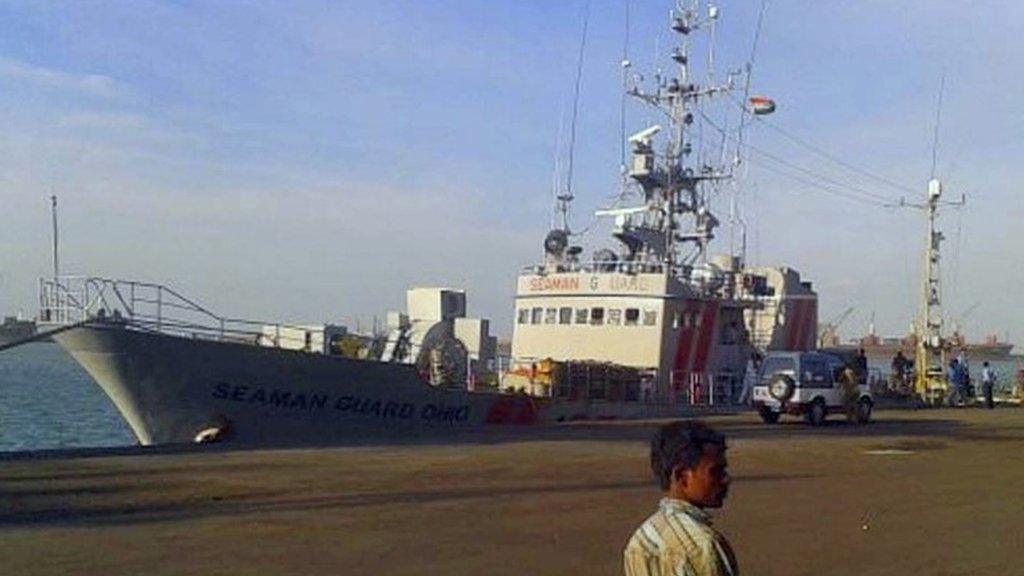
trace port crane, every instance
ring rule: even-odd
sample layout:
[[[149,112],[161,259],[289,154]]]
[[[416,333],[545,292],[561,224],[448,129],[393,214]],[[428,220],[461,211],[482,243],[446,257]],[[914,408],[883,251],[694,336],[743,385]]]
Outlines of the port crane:
[[[854,311],[854,307],[849,307],[834,316],[821,325],[819,339],[819,348],[834,346],[839,344],[838,331],[839,327],[845,322]]]

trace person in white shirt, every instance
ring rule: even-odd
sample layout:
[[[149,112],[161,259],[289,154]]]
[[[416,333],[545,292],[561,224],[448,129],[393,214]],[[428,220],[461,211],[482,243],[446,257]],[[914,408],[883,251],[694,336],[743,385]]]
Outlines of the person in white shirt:
[[[982,385],[986,408],[990,409],[994,408],[994,400],[993,395],[994,387],[997,377],[995,370],[990,367],[989,363],[985,360],[981,375]]]

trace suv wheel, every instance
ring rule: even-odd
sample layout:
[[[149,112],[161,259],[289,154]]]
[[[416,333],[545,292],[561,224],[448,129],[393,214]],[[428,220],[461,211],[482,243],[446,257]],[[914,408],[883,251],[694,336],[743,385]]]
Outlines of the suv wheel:
[[[860,424],[866,424],[870,422],[873,406],[871,400],[863,397],[858,403],[856,411],[856,421]]]
[[[768,385],[769,394],[774,398],[782,402],[786,402],[792,397],[795,390],[795,380],[791,377],[785,374],[776,374],[770,378]]]
[[[763,422],[769,424],[775,424],[779,421],[780,413],[772,410],[769,408],[762,406],[759,410],[759,415]]]
[[[813,426],[819,426],[824,423],[827,413],[826,407],[823,401],[819,398],[812,402],[807,409],[805,417],[806,417],[807,423]]]

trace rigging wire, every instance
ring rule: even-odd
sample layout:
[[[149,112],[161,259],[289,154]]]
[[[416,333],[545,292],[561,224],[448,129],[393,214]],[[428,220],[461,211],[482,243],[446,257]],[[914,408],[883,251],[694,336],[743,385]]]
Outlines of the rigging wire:
[[[941,118],[941,112],[944,88],[945,80],[945,69],[943,69],[940,82],[936,112],[936,118],[934,128],[931,165],[930,178],[934,180],[937,161],[937,149],[939,137],[939,133]]]
[[[905,193],[918,193],[913,187],[896,182],[868,171],[850,163],[818,147],[773,123],[764,118],[754,116],[754,120],[766,126],[796,144],[808,150],[817,155],[861,176]],[[739,106],[744,107],[739,102]]]
[[[629,56],[630,26],[630,0],[624,0],[624,19],[625,17],[622,56],[620,65],[622,70],[622,88],[620,101],[620,184],[622,188],[621,192],[625,192],[626,182],[626,126],[628,77],[630,65]]]
[[[751,54],[746,66],[746,74],[743,98],[743,102],[747,102],[749,97],[753,68],[763,24],[764,16],[766,12],[767,0],[762,0],[753,40],[751,50]],[[749,111],[746,106],[741,104],[741,114],[737,136],[737,141],[736,162],[739,161],[740,148],[743,144],[743,129],[747,122],[747,118]],[[731,99],[731,93],[726,93]]]
[[[833,184],[824,183],[809,179],[805,176],[794,174],[792,170],[805,172],[814,178],[824,179],[826,178],[785,161],[773,155],[767,155],[764,159],[752,157],[747,161],[768,171],[795,181],[809,188],[813,188],[822,192],[871,206],[889,208],[890,204],[882,203],[875,199],[865,197],[860,193],[848,191],[842,184],[832,180]],[[782,164],[782,167],[771,163]]]
[[[761,123],[782,135],[796,144],[834,163],[860,175],[903,192],[915,193],[918,191],[910,186],[896,182],[868,171],[841,159],[834,155],[784,129],[763,117],[752,116],[752,120]],[[730,94],[726,94],[731,101],[742,110],[746,111],[747,107]]]
[[[885,204],[894,203],[894,199],[858,187],[849,185],[837,180],[802,167],[747,143],[742,146],[744,148],[757,154],[762,157],[770,160],[813,178],[829,183],[832,187],[846,190],[848,196],[852,198],[852,194],[858,194],[872,201],[877,204]],[[700,112],[705,121],[716,130],[738,143],[737,136],[729,136],[725,130],[718,126],[704,113]]]
[[[952,261],[951,272],[950,300],[953,300],[958,294],[959,280],[961,268],[961,261],[960,256],[961,252],[962,234],[963,223],[962,210],[956,210],[957,216],[957,220],[954,244],[954,249]]]
[[[581,82],[589,21],[590,9],[590,2],[588,1],[585,6],[582,32],[577,61],[572,114],[570,128],[570,137],[567,166],[566,195],[571,198],[572,194],[572,186],[574,171],[574,152],[576,136],[576,129],[578,117],[578,108]]]
[[[878,207],[884,207],[885,205],[869,199],[818,182],[799,176],[758,160],[750,159],[751,162],[768,171],[791,179],[808,187],[816,189],[826,193],[871,206]]]
[[[551,214],[550,229],[555,229],[557,225],[556,221],[558,210],[561,169],[562,147],[563,142],[562,138],[564,129],[566,110],[566,103],[563,101],[560,113],[556,140],[554,166],[552,177],[552,192],[554,204],[554,209]]]

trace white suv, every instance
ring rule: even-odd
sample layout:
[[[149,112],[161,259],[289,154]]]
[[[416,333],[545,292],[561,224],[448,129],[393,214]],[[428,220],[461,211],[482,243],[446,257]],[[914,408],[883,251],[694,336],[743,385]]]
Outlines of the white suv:
[[[818,352],[770,352],[762,364],[758,380],[753,390],[753,404],[764,421],[771,424],[777,423],[782,413],[804,416],[808,423],[815,426],[821,425],[829,413],[847,414],[849,408],[845,400],[846,392],[840,378],[847,365],[836,355]],[[856,403],[851,415],[857,423],[866,423],[870,421],[873,401],[868,385],[858,385]]]

